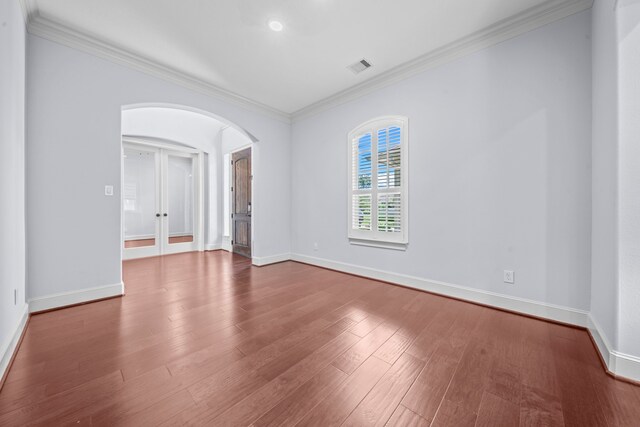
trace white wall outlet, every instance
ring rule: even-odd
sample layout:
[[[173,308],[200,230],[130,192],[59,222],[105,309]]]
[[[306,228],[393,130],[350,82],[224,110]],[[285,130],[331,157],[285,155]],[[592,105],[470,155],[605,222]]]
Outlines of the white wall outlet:
[[[113,196],[114,192],[114,188],[113,185],[105,185],[105,193],[104,191],[105,196]]]
[[[314,242],[313,246],[313,250],[316,251],[318,250],[318,243],[316,242]]]
[[[503,277],[504,282],[506,283],[513,284],[515,279],[514,271],[508,270],[504,270]]]

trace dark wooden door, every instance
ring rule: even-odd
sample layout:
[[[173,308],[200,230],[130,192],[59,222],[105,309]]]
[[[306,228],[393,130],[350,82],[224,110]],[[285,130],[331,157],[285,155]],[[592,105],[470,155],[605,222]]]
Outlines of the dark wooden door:
[[[232,222],[233,226],[232,239],[232,244],[233,252],[247,257],[251,257],[251,201],[252,187],[251,164],[251,148],[232,154]]]

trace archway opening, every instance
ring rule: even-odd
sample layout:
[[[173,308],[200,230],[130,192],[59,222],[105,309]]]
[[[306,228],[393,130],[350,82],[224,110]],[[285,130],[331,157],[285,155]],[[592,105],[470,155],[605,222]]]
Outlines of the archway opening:
[[[258,139],[241,127],[212,113],[186,106],[159,103],[122,106],[121,134],[122,138],[122,197],[121,204],[122,258],[126,259],[164,255],[179,252],[225,249],[251,258],[253,243],[253,169],[252,148]],[[250,162],[242,162],[243,167],[235,168],[232,160],[240,151],[249,156]]]

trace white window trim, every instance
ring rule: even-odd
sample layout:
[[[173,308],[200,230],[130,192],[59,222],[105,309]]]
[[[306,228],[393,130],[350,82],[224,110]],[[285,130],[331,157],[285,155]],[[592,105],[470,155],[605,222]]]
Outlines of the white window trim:
[[[408,214],[408,118],[403,116],[383,116],[368,121],[358,126],[348,134],[348,211],[348,237],[351,244],[393,249],[405,250],[408,243],[408,231],[409,227]],[[397,192],[397,189],[382,190],[377,188],[377,161],[372,161],[372,186],[371,191],[353,190],[353,183],[353,143],[354,139],[368,132],[372,133],[372,154],[377,151],[377,130],[396,124],[401,130],[401,185],[400,189],[401,199],[401,217],[402,231],[399,233],[381,232],[377,230],[377,197],[379,193]],[[371,218],[372,230],[357,230],[352,228],[353,208],[353,194],[364,194],[372,194],[372,209]]]

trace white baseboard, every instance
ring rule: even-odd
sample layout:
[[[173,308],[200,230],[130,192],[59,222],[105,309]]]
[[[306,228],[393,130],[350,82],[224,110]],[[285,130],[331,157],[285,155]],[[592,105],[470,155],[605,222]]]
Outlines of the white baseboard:
[[[152,239],[156,238],[155,237],[154,233],[149,235],[137,235],[125,236],[124,239],[126,241],[145,240]]]
[[[365,267],[319,258],[298,254],[292,254],[291,259],[296,261],[379,280],[464,300],[551,320],[583,327],[588,327],[588,312],[576,309],[496,293],[438,281],[432,280]]]
[[[588,328],[605,363],[609,371],[615,375],[627,378],[636,381],[640,381],[640,358],[635,356],[619,352],[614,350],[607,337],[597,321],[590,314]]]
[[[169,237],[179,237],[194,236],[194,233],[191,231],[186,231],[182,232],[177,232],[169,233]]]
[[[119,296],[124,294],[124,285],[121,281],[121,283],[110,285],[57,294],[31,299],[29,301],[29,310],[31,313],[58,308],[105,298]]]
[[[625,378],[640,382],[640,359],[639,357],[619,352],[614,350],[615,351],[611,351],[611,362],[609,366],[609,370],[616,375]]]
[[[252,257],[252,264],[256,266],[263,266],[290,260],[292,256],[287,253],[286,254],[282,254],[264,257]]]
[[[2,353],[0,353],[3,356],[0,360],[0,379],[4,378],[14,353],[15,353],[16,349],[22,335],[28,319],[29,315],[29,307],[26,303],[24,307],[23,313],[10,341],[6,344],[5,348],[1,349]]]
[[[220,244],[206,244],[205,249],[207,251],[212,251],[222,249],[222,245]]]
[[[229,252],[232,252],[232,249],[231,240],[229,236],[223,236],[222,239],[221,245],[221,249],[225,250]]]
[[[155,239],[156,236],[154,234],[151,234],[147,235],[137,235],[125,236],[124,239],[126,241],[147,240],[150,239]],[[175,232],[173,233],[169,233],[169,237],[174,237],[191,236],[194,234],[191,232]]]

